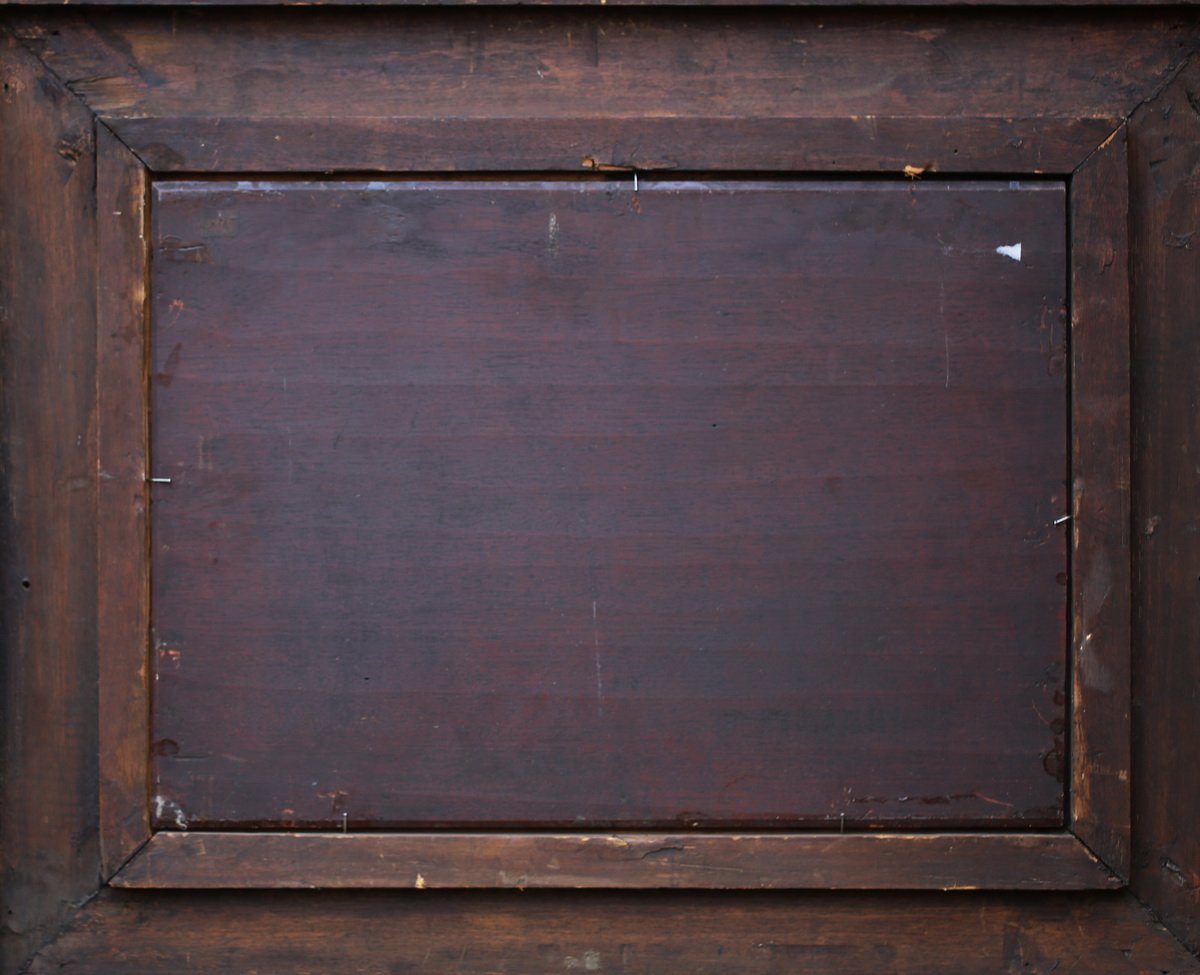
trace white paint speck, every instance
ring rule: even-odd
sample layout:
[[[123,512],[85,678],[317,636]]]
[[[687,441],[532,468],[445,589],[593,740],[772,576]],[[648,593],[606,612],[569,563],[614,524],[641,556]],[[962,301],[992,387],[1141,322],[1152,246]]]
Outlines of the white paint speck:
[[[601,970],[602,964],[600,953],[593,951],[585,951],[581,957],[566,956],[564,960],[564,966],[567,970],[576,971],[581,970],[589,972],[595,972]]]
[[[1009,258],[1015,261],[1020,262],[1022,258],[1022,245],[1019,241],[1018,243],[1009,245],[1001,245],[996,248],[996,253]]]

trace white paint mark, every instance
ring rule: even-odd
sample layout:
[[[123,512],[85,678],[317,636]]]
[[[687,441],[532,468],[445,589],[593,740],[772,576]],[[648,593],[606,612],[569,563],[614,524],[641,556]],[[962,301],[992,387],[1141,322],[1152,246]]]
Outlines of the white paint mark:
[[[568,970],[581,970],[589,972],[595,972],[600,970],[602,966],[601,955],[595,951],[585,951],[581,957],[566,956],[564,960],[564,967]]]
[[[559,243],[559,222],[556,213],[551,212],[549,216],[548,225],[548,250],[552,256],[557,256]]]
[[[187,830],[188,824],[184,812],[175,801],[157,794],[154,798],[156,819],[162,820],[168,814],[174,821],[174,825],[181,830]]]
[[[1020,262],[1022,258],[1022,245],[1019,241],[1017,244],[999,246],[995,249],[997,254],[1010,258],[1015,261]]]
[[[415,880],[414,887],[417,889],[426,889],[426,882],[422,875],[418,873]]]
[[[602,668],[597,617],[597,601],[593,600],[592,610],[593,628],[594,656],[596,679],[597,713],[599,717],[604,717]]]

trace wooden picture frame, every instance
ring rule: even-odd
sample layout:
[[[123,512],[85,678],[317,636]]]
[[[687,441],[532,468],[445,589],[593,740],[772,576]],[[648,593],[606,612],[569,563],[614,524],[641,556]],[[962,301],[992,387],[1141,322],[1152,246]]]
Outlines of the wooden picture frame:
[[[1117,128],[1099,149],[1087,138],[1073,150],[1087,165],[1070,176],[1073,336],[1071,465],[1076,483],[1073,504],[1073,703],[1070,819],[1065,831],[780,833],[548,832],[400,833],[152,831],[148,819],[151,789],[149,706],[150,639],[147,509],[148,349],[144,283],[148,278],[145,190],[152,176],[114,136],[103,134],[98,143],[98,197],[103,201],[98,220],[102,250],[128,258],[120,277],[110,267],[99,308],[99,449],[102,468],[112,476],[101,492],[100,564],[131,584],[102,591],[100,689],[126,721],[101,724],[101,844],[115,886],[407,887],[446,886],[938,888],[1102,888],[1118,885],[1128,866],[1128,657],[1127,523],[1129,494],[1119,475],[1128,465],[1128,279],[1115,271],[1127,251],[1121,201],[1125,196],[1124,131]],[[703,159],[680,161],[686,170],[718,166],[736,151],[754,169],[762,166],[734,129],[709,121]],[[933,144],[946,121],[937,118],[909,136]],[[275,142],[267,127],[242,132],[254,146]],[[595,146],[604,136],[578,123],[574,137]],[[1049,139],[1068,145],[1074,125],[1047,130]],[[493,147],[495,169],[512,169],[515,161]],[[292,156],[290,174],[310,168],[307,156]],[[389,154],[358,139],[354,146],[372,157]],[[450,157],[449,170],[466,172],[471,160]],[[814,142],[802,129],[788,134],[802,145]],[[978,165],[968,151],[959,164],[970,172]],[[373,122],[372,134],[391,141],[389,130]],[[1101,750],[1108,759],[1102,766],[1088,756]],[[539,145],[544,137],[534,128],[528,141]],[[781,146],[768,142],[765,154],[778,154]]]
[[[110,887],[111,931],[137,891],[177,888],[639,888],[1104,891],[1139,882],[1132,825],[1138,770],[1130,675],[1136,671],[1131,527],[1142,510],[1133,494],[1131,380],[1137,382],[1130,206],[1149,163],[1127,151],[1133,111],[1163,83],[1186,99],[1186,78],[1171,80],[1199,34],[1188,18],[1055,15],[1033,36],[1017,15],[907,12],[878,25],[854,12],[743,12],[727,23],[717,12],[608,14],[550,9],[536,14],[411,12],[403,20],[370,13],[326,11],[277,23],[267,13],[226,15],[223,34],[204,16],[178,12],[6,13],[5,90],[15,136],[2,164],[14,177],[4,198],[7,319],[59,323],[44,335],[13,331],[8,346],[10,472],[18,590],[9,623],[12,722],[36,722],[35,702],[86,702],[86,674],[94,674],[100,694],[52,739],[32,741],[10,731],[6,786],[11,795],[47,777],[44,755],[67,757],[53,773],[62,821],[39,824],[31,803],[8,802],[4,827],[22,849],[53,848],[59,861],[30,887],[10,886],[31,918],[26,932],[52,928],[99,873]],[[220,175],[398,173],[572,173],[596,171],[821,174],[959,174],[1062,179],[1069,187],[1072,524],[1068,826],[1063,831],[940,833],[308,833],[150,830],[147,349],[150,185],[155,178]],[[778,95],[771,76],[730,68],[716,90],[699,93],[663,74],[649,105],[619,88],[622,71],[662,44],[695,53],[735,50],[814,81],[818,94]],[[916,53],[960,64],[974,57],[984,81],[965,101],[937,84],[923,65],[903,85],[879,85],[869,103],[893,114],[850,113],[854,85],[905,67]],[[512,72],[540,57],[569,82],[547,109]],[[425,72],[400,107],[383,109],[391,90],[368,80],[383,66],[412,62]],[[1057,78],[1055,90],[1027,92],[1015,112],[1005,57]],[[817,81],[791,52],[798,43],[829,43],[839,75]],[[349,116],[336,116],[320,78],[351,78],[364,102]],[[498,106],[484,85],[446,116],[451,83],[477,72],[512,99]],[[489,61],[469,49],[479,30],[507,37],[501,55]],[[22,196],[46,199],[53,222],[20,216],[13,202]],[[69,377],[62,398],[45,410],[38,392],[52,375]],[[49,508],[38,487],[47,480],[66,486],[66,507]],[[10,244],[16,236],[58,261],[35,261]],[[56,579],[50,603],[40,602],[39,566]],[[80,452],[45,452],[28,444],[71,444]],[[1111,918],[1091,901],[1096,924],[1122,930]],[[458,54],[443,62],[438,45],[448,37]],[[315,45],[311,36],[331,32],[347,40]],[[80,817],[95,824],[94,833],[66,827]],[[292,84],[283,92],[276,76],[286,63]],[[581,112],[598,90],[602,112]],[[1056,70],[1066,43],[1071,71]],[[1183,909],[1178,931],[1196,923]],[[1176,950],[1161,939],[1146,950]]]

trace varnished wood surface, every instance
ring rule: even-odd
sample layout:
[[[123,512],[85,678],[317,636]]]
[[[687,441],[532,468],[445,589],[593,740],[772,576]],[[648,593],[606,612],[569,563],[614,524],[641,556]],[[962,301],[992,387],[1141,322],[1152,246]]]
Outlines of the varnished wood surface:
[[[1072,180],[1072,295],[1070,352],[1072,359],[1072,632],[1071,822],[1073,830],[1121,876],[1129,877],[1130,779],[1130,463],[1128,173],[1125,132],[1123,128],[1088,160]]]
[[[155,184],[152,472],[173,482],[153,487],[155,824],[162,827],[270,824],[361,827],[477,824],[773,827],[798,824],[1061,824],[1065,538],[1066,402],[1060,314],[1064,296],[1064,195],[1060,184],[672,183],[643,181],[636,196],[628,183]]]
[[[358,118],[440,119],[497,118],[514,120],[604,118],[631,122],[649,118],[899,117],[1121,118],[1157,87],[1196,45],[1196,18],[1190,10],[1160,11],[1139,19],[1111,11],[972,12],[811,10],[608,10],[595,7],[558,10],[395,11],[349,10],[226,11],[216,31],[210,12],[191,10],[108,11],[99,27],[78,11],[11,9],[7,15],[15,30],[97,113],[114,120],[136,117],[226,119],[298,117],[311,120]],[[617,128],[612,147],[581,145],[580,154],[637,151]]]
[[[69,916],[74,903],[94,891],[97,879],[95,730],[97,721],[95,645],[95,310],[94,147],[90,114],[11,39],[0,37],[0,332],[3,433],[0,442],[4,503],[0,508],[0,541],[4,562],[0,591],[3,626],[3,780],[0,827],[3,843],[3,969],[10,972]]]
[[[1200,121],[1197,117],[1200,73],[1193,64],[1158,98],[1144,106],[1131,125],[1133,268],[1134,285],[1135,509],[1133,526],[1137,557],[1134,677],[1134,776],[1138,783],[1134,813],[1134,888],[1193,949],[1200,949],[1200,791],[1193,773],[1200,764],[1200,736],[1193,731],[1200,709],[1200,521],[1196,515],[1200,487],[1200,432],[1195,398],[1200,387],[1200,332],[1196,311],[1200,303],[1200,199],[1194,175],[1200,162]]]
[[[301,888],[471,888],[475,887],[793,889],[979,889],[1063,890],[1115,887],[1122,883],[1071,834],[930,834],[795,834],[721,835],[696,833],[562,834],[211,833],[161,831],[113,881],[119,887],[229,888],[248,887]]]
[[[1063,895],[958,893],[838,894],[599,892],[444,892],[430,891],[348,893],[282,892],[106,893],[31,967],[31,975],[70,971],[85,975],[284,972],[301,975],[419,972],[471,975],[500,972],[543,973],[702,973],[706,975],[777,975],[811,971],[835,975],[887,972],[896,975],[994,975],[999,972],[1041,973],[1194,975],[1200,968],[1131,898],[1120,894]]]

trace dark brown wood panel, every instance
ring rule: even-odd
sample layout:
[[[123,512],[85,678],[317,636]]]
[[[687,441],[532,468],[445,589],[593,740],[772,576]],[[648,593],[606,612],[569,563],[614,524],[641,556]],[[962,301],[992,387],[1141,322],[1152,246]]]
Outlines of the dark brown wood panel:
[[[1130,464],[1128,178],[1125,128],[1120,130],[1090,157],[1071,182],[1072,295],[1070,351],[1072,363],[1072,599],[1071,828],[1119,874],[1128,878],[1130,807]]]
[[[368,833],[227,833],[162,831],[112,882],[121,887],[226,888],[265,887],[288,888],[465,888],[480,887],[794,889],[976,889],[984,882],[989,889],[1058,890],[1116,887],[1122,883],[1070,833],[946,834],[837,833],[736,835],[691,833],[572,834]]]
[[[991,975],[1001,972],[1094,975],[1182,975],[1200,972],[1198,964],[1129,897],[1119,894],[1064,895],[904,894],[655,893],[410,891],[320,894],[315,892],[106,894],[31,968],[31,975],[128,975],[176,975],[181,972],[286,971],[291,975],[374,975],[379,971],[458,973],[522,972],[532,975],[582,971],[636,975],[680,971],[712,975],[775,975],[808,971],[837,975],[885,972],[901,975]]]
[[[1134,686],[1135,778],[1140,782],[1134,812],[1135,865],[1133,887],[1193,949],[1200,947],[1200,795],[1194,772],[1200,765],[1200,737],[1195,730],[1200,708],[1200,520],[1196,501],[1200,494],[1200,416],[1195,403],[1200,384],[1200,235],[1200,200],[1195,175],[1200,164],[1200,71],[1192,64],[1161,97],[1149,102],[1132,121],[1131,134],[1134,304],[1135,480],[1134,534],[1138,569],[1135,626]]]
[[[99,489],[97,515],[100,585],[98,595],[99,631],[98,653],[100,721],[100,802],[102,869],[107,878],[149,837],[149,589],[146,460],[148,412],[145,408],[148,247],[148,175],[138,159],[102,124],[97,128],[98,284],[97,332]]]
[[[152,426],[155,485],[153,511],[156,825],[167,828],[266,823],[306,826],[541,824],[562,827],[926,823],[1061,824],[1066,530],[1051,523],[1067,510],[1065,366],[1055,341],[1065,289],[1065,202],[1062,184],[641,183],[636,195],[630,183],[156,183]]]
[[[1053,119],[959,118],[932,126],[928,118],[869,116],[846,118],[686,118],[533,120],[496,119],[288,118],[113,118],[109,123],[146,163],[157,172],[403,172],[506,171],[588,173],[634,169],[646,172],[689,170],[813,172],[969,173],[1039,173],[1067,175],[1119,125],[1116,118]]]
[[[859,12],[847,10],[608,10],[597,8],[566,10],[387,11],[347,10],[227,11],[218,30],[206,11],[110,11],[98,24],[82,13],[12,10],[9,16],[21,35],[92,107],[106,117],[361,118],[639,119],[678,116],[742,118],[891,116],[1037,118],[1123,117],[1171,73],[1196,43],[1196,20],[1190,12],[1173,11],[1133,20],[1119,11],[1041,12],[1034,18],[1011,12]]]
[[[3,624],[3,782],[0,825],[3,842],[3,969],[9,972],[54,933],[79,900],[94,892],[98,877],[95,729],[96,556],[95,552],[94,333],[95,310],[94,145],[91,114],[7,36],[0,37],[0,329],[3,423],[0,450],[5,502],[0,508],[0,545],[5,553],[0,595]]]

